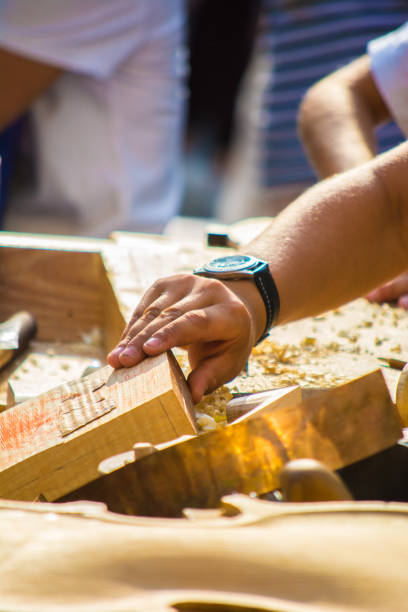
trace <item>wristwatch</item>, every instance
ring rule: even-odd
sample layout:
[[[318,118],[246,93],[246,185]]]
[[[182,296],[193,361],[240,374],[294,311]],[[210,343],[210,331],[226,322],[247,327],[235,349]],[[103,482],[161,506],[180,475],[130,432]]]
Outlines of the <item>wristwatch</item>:
[[[201,267],[195,269],[193,273],[197,275],[222,280],[252,280],[258,288],[264,302],[266,311],[266,324],[263,332],[257,343],[261,342],[268,334],[270,329],[276,321],[279,315],[280,303],[278,291],[268,266],[267,262],[256,258],[252,256],[237,254],[236,255],[226,256],[214,259]]]

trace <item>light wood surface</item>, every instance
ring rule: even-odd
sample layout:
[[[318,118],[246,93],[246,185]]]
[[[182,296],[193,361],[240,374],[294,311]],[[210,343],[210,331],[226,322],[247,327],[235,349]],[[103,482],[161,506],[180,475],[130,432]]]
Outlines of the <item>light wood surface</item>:
[[[191,399],[183,376],[172,354],[168,353],[155,358],[147,359],[135,367],[114,371],[108,366],[81,380],[60,386],[39,397],[11,408],[0,414],[0,497],[34,501],[40,494],[51,501],[97,477],[98,464],[109,455],[127,450],[136,442],[161,443],[184,434],[192,434],[196,432],[192,415]]]
[[[252,350],[247,371],[226,384],[232,393],[258,392],[286,386],[298,385],[302,387],[332,387],[348,381],[382,365],[377,358],[385,355],[408,360],[408,317],[405,311],[388,304],[371,304],[361,298],[333,311],[272,329],[269,337]],[[171,238],[117,232],[111,237],[118,249],[113,249],[106,255],[105,264],[125,318],[129,318],[143,293],[158,277],[180,272],[187,272],[216,256],[232,253],[234,249],[206,247],[204,237],[194,245],[182,236]],[[395,401],[395,393],[399,372],[383,366],[382,370],[392,397]],[[240,242],[245,243],[246,223],[239,223],[241,235]],[[250,226],[256,224],[254,220],[250,220]]]
[[[107,240],[85,239],[17,234],[3,232],[0,238],[0,320],[4,320],[19,310],[27,310],[33,314],[38,324],[37,338],[42,341],[65,342],[79,342],[98,329],[106,350],[110,349],[121,335],[125,321],[119,307],[114,290],[110,287],[103,257],[103,253],[112,249],[112,242]]]
[[[2,232],[0,239],[0,322],[15,313],[18,309],[23,308],[33,314],[38,324],[37,340],[31,343],[23,355],[15,359],[12,365],[0,373],[0,410],[13,403],[15,399],[21,398],[30,390],[32,396],[38,395],[48,389],[80,376],[85,367],[94,357],[106,364],[105,355],[120,338],[125,322],[116,293],[110,282],[102,254],[112,248],[112,241],[104,240],[21,234]],[[42,364],[36,368],[32,368],[34,363]],[[58,373],[57,364],[61,366]]]
[[[111,510],[124,513],[157,516],[179,516],[185,506],[204,508],[216,507],[222,495],[233,492],[265,494],[279,487],[280,471],[289,460],[308,457],[323,462],[329,469],[337,469],[358,461],[394,444],[401,436],[401,424],[380,370],[376,370],[360,378],[333,389],[314,395],[302,402],[263,411],[257,416],[239,421],[189,440],[173,444],[166,448],[127,465],[90,483],[65,497],[65,501],[88,499],[106,502]]]
[[[93,343],[93,337],[99,337],[99,349],[104,354],[118,339],[127,320],[145,289],[158,277],[176,272],[190,271],[195,266],[227,250],[210,248],[169,238],[119,232],[107,241],[7,234],[3,235],[0,259],[6,266],[0,268],[0,312],[9,313],[17,301],[26,307],[28,298],[41,315],[40,338],[52,336],[50,342],[56,342],[60,336]],[[351,380],[377,366],[376,356],[391,354],[399,358],[408,353],[408,335],[403,333],[407,326],[406,315],[400,309],[368,304],[363,300],[358,300],[342,309],[272,330],[270,337],[253,350],[249,362],[249,371],[227,384],[228,389],[234,392],[248,391],[252,392],[290,385],[302,386],[302,391],[310,386],[331,387]],[[387,368],[381,368],[393,399],[399,373]],[[175,351],[176,356],[187,374],[188,368],[182,351]],[[6,396],[7,385],[0,381],[0,399]],[[73,317],[67,317],[68,305],[72,309]],[[12,378],[13,372],[7,371],[7,376]],[[52,358],[49,367],[45,366],[46,379]],[[83,359],[79,353],[78,364]]]
[[[102,328],[102,304],[100,298],[101,259],[98,253],[39,249],[11,248],[1,247],[0,252],[0,319],[4,320],[18,310],[28,309],[38,321],[38,337],[44,340],[65,341],[80,341],[82,332],[89,332],[94,326]]]
[[[152,612],[227,610],[231,611],[306,612],[406,612],[406,575],[408,540],[408,508],[406,504],[386,504],[378,502],[280,503],[263,502],[239,495],[224,498],[223,508],[234,516],[196,519],[160,519],[122,516],[109,513],[100,504],[34,504],[0,501],[0,539],[1,557],[0,606],[3,612],[50,612],[72,610],[107,612],[137,611]]]

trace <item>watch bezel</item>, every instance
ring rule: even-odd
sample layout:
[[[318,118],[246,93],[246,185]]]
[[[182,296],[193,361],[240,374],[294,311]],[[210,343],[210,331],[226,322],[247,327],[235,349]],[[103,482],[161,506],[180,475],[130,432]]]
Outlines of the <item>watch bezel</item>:
[[[204,271],[217,274],[218,273],[220,274],[234,272],[242,272],[246,270],[250,270],[254,268],[258,264],[259,260],[253,256],[245,255],[227,255],[229,256],[219,257],[214,259],[208,263],[203,266]],[[226,261],[224,260],[228,260],[228,266],[221,266],[216,262]],[[230,261],[236,259],[241,261],[234,264]],[[241,260],[245,259],[245,261]]]

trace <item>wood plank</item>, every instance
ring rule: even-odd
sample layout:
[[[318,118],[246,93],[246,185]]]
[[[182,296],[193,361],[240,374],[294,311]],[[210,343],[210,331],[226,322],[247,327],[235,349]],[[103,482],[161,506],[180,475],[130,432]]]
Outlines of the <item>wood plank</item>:
[[[185,441],[173,444],[163,450],[142,458],[98,479],[65,497],[64,501],[86,499],[105,502],[111,510],[122,513],[161,516],[180,516],[184,507],[215,508],[223,495],[233,492],[264,494],[279,487],[281,470],[288,461],[308,457],[323,462],[329,469],[337,469],[356,462],[396,443],[401,436],[401,422],[379,369],[351,382],[312,396],[305,401],[275,409]]]
[[[101,276],[103,271],[100,253],[57,250],[16,248],[0,246],[0,320],[4,320],[19,310],[30,310],[38,324],[38,339],[66,342],[81,341],[83,333],[90,333],[94,327],[102,328]]]
[[[97,610],[101,612],[123,611],[170,612],[180,611],[265,612],[406,612],[406,566],[408,542],[408,504],[386,504],[378,502],[337,502],[306,504],[270,503],[235,494],[226,498],[223,508],[233,512],[234,516],[201,514],[200,518],[172,520],[115,515],[104,511],[100,504],[55,504],[0,501],[0,546],[2,553],[0,595],[1,609],[5,611]]]
[[[62,385],[35,399],[18,405],[0,414],[0,497],[30,501],[42,494],[51,501],[97,477],[98,463],[110,455],[128,450],[136,442],[161,443],[185,434],[196,434],[191,398],[183,375],[173,355],[169,353],[155,358],[146,359],[134,368],[114,370],[108,366],[81,380]]]

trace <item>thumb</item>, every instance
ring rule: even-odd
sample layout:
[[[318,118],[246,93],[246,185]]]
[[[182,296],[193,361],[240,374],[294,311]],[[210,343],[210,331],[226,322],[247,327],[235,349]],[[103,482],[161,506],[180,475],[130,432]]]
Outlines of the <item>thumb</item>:
[[[232,370],[229,364],[230,362],[225,352],[217,355],[208,357],[199,362],[189,375],[187,380],[192,396],[194,404],[198,403],[202,398],[204,394],[212,392],[219,387],[233,378],[238,372]]]

